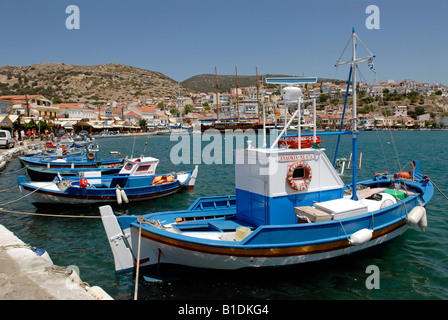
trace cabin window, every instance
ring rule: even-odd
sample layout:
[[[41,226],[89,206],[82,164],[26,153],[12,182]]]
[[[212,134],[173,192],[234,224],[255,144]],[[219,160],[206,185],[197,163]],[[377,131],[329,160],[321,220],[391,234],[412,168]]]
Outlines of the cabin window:
[[[142,165],[138,167],[136,171],[138,172],[147,171],[148,171],[151,165]]]
[[[126,170],[131,170],[133,166],[132,164],[127,164],[125,167]]]
[[[305,177],[305,169],[303,168],[296,168],[293,173],[293,179],[304,179]]]

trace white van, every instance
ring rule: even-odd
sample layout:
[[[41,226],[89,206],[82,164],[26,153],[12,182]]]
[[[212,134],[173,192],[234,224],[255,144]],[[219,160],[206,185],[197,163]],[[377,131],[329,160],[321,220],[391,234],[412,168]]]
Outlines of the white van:
[[[6,148],[11,148],[15,146],[15,142],[10,133],[8,130],[0,130],[0,146],[4,146]]]

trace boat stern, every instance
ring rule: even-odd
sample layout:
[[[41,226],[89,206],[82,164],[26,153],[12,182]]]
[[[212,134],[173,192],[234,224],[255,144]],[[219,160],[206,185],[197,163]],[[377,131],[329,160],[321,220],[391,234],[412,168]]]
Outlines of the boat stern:
[[[189,191],[193,190],[196,180],[198,172],[198,165],[196,165],[195,168],[192,173],[189,180],[188,181],[186,185],[186,190]]]
[[[99,207],[101,218],[111,250],[112,251],[115,264],[115,268],[116,272],[125,272],[132,269],[134,266],[134,259],[131,250],[128,245],[127,241],[127,237],[121,228],[115,215],[110,205],[108,205]]]

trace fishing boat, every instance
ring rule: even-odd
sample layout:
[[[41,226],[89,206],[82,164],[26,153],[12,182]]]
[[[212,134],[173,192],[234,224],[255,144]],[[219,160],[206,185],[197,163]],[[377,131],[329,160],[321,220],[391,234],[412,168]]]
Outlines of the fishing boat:
[[[87,205],[116,202],[120,204],[130,202],[148,200],[173,194],[184,189],[193,190],[197,175],[198,167],[191,171],[174,173],[160,174],[155,173],[159,160],[152,157],[142,156],[138,158],[129,159],[117,174],[103,176],[100,171],[85,171],[82,176],[75,176],[65,177],[60,175],[51,181],[42,182],[28,181],[26,176],[18,176],[18,183],[21,191],[31,204],[37,206],[44,204],[60,204]]]
[[[85,168],[50,168],[38,166],[27,166],[26,171],[28,175],[32,181],[53,181],[58,175],[66,177],[76,177],[81,175],[85,172],[96,171],[100,171],[102,176],[114,174],[119,173],[123,166],[120,162],[120,164],[113,165],[102,165],[97,167]]]
[[[60,153],[57,155],[43,156],[39,155],[31,156],[20,156],[18,157],[23,166],[37,166],[51,168],[92,168],[104,166],[104,165],[109,166],[115,165],[122,164],[124,160],[123,158],[113,158],[101,159],[97,157],[97,150],[87,152],[83,151],[80,155],[64,155]]]
[[[389,242],[404,233],[408,228],[417,226],[424,230],[427,226],[426,206],[434,194],[434,187],[431,181],[421,170],[421,163],[414,160],[409,171],[391,174],[385,173],[376,174],[366,181],[357,181],[357,166],[353,165],[351,183],[345,184],[322,147],[317,146],[316,121],[316,99],[305,100],[297,84],[316,83],[318,78],[268,78],[265,83],[285,85],[281,90],[283,104],[297,107],[296,111],[272,144],[254,148],[249,141],[246,149],[235,150],[235,195],[199,198],[187,209],[182,211],[151,213],[135,216],[116,216],[110,206],[100,206],[103,225],[111,247],[117,272],[142,269],[149,279],[163,279],[162,274],[181,275],[180,270],[197,270],[228,271],[296,266],[308,263],[319,263],[368,250]],[[313,105],[312,145],[302,146],[301,139],[297,139],[297,147],[279,146],[279,142],[294,119],[300,119],[302,106],[310,101]],[[351,131],[325,132],[326,135],[348,136],[352,138],[353,164],[357,163],[357,137],[359,132],[353,120]],[[354,44],[351,66],[356,71],[356,64],[360,62],[356,57]],[[301,124],[298,120],[297,137],[301,137]],[[353,110],[356,119],[356,95]],[[263,138],[266,142],[266,130]]]

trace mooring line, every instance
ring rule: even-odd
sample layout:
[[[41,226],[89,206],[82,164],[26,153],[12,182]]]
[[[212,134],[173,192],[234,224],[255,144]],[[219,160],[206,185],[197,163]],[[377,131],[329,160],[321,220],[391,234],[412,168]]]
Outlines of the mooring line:
[[[17,214],[27,215],[40,216],[50,217],[65,218],[90,218],[90,219],[94,218],[97,219],[102,217],[100,216],[89,216],[69,215],[61,215],[55,214],[35,213],[25,212],[10,210],[6,210],[2,208],[0,208],[0,212],[12,213]]]

